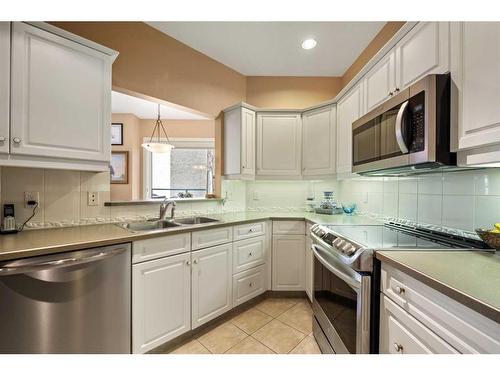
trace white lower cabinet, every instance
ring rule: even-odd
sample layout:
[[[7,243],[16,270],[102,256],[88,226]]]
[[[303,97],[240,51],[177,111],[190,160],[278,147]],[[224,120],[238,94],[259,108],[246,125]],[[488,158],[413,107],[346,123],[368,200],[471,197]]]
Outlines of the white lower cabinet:
[[[196,328],[222,314],[232,308],[232,243],[226,244],[192,252],[192,329]]]
[[[144,353],[190,330],[191,326],[190,300],[191,296],[191,280],[190,253],[178,255],[132,265],[132,347],[133,353]]]
[[[379,350],[381,354],[449,354],[458,353],[456,350],[417,320],[407,313],[388,298],[382,295],[381,300],[380,342]]]
[[[305,291],[311,302],[312,302],[313,298],[313,276],[314,260],[314,256],[312,250],[312,241],[310,237],[306,237],[305,242],[306,243],[305,250]]]
[[[236,242],[233,243],[233,273],[237,273],[246,270],[264,263],[265,261],[265,253],[266,239],[264,235],[259,237],[253,238]]]
[[[273,235],[272,256],[272,289],[276,291],[303,291],[304,287],[305,235]]]
[[[266,291],[266,274],[265,265],[262,265],[239,273],[233,276],[233,308],[240,304],[260,295]]]

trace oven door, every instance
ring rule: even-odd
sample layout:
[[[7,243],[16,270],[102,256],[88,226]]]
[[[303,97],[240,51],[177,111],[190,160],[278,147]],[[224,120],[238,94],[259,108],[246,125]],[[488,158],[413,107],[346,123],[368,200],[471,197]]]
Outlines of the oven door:
[[[338,354],[357,353],[370,353],[370,304],[371,276],[360,274],[338,260],[327,250],[317,244],[313,244],[312,248],[314,255],[314,281],[313,290],[314,294],[313,307],[315,317],[334,352]]]

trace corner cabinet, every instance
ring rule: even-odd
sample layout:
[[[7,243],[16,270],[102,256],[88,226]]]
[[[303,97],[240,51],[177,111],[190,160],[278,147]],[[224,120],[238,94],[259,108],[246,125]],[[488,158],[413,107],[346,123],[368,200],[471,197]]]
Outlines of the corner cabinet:
[[[10,22],[0,22],[0,154],[9,154],[9,141],[10,137],[9,126],[9,107],[10,85]]]
[[[301,178],[301,162],[302,130],[301,117],[300,113],[278,113],[257,113],[257,167],[256,174],[260,176],[283,178]]]
[[[454,89],[452,101],[458,108],[458,123],[456,148],[459,152],[459,165],[474,165],[500,162],[500,109],[498,105],[500,98],[500,22],[451,22],[451,71]]]
[[[255,175],[256,125],[255,113],[253,110],[240,106],[224,111],[224,138],[227,142],[224,142],[224,175],[229,178],[253,179]]]
[[[9,157],[2,165],[91,170],[99,171],[108,169],[110,156],[111,90],[111,64],[118,53],[49,25],[41,23],[33,24],[14,22],[11,26],[11,37],[10,56],[12,61],[10,76],[10,140]]]
[[[336,105],[330,106],[309,111],[302,114],[302,176],[334,175],[336,168],[336,149],[335,145],[336,139]]]
[[[352,168],[352,123],[363,115],[363,87],[361,83],[350,90],[347,94],[343,96],[337,104],[337,124],[338,128],[337,137],[337,174],[339,178],[351,176]]]

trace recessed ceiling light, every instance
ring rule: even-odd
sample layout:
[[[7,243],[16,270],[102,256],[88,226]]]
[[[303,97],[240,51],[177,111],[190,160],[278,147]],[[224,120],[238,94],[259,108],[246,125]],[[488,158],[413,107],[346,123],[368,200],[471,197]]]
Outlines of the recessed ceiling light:
[[[307,39],[303,41],[301,45],[303,49],[307,50],[312,49],[317,45],[317,43],[315,39]]]

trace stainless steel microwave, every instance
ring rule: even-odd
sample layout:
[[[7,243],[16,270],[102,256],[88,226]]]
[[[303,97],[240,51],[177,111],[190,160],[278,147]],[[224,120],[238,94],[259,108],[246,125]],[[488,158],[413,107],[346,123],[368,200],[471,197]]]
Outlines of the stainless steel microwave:
[[[364,175],[375,175],[384,176],[413,174],[433,171],[437,168],[445,168],[456,167],[456,154],[450,151],[450,77],[448,73],[439,75],[429,75],[394,96],[353,123],[352,128],[352,156],[353,172]]]

